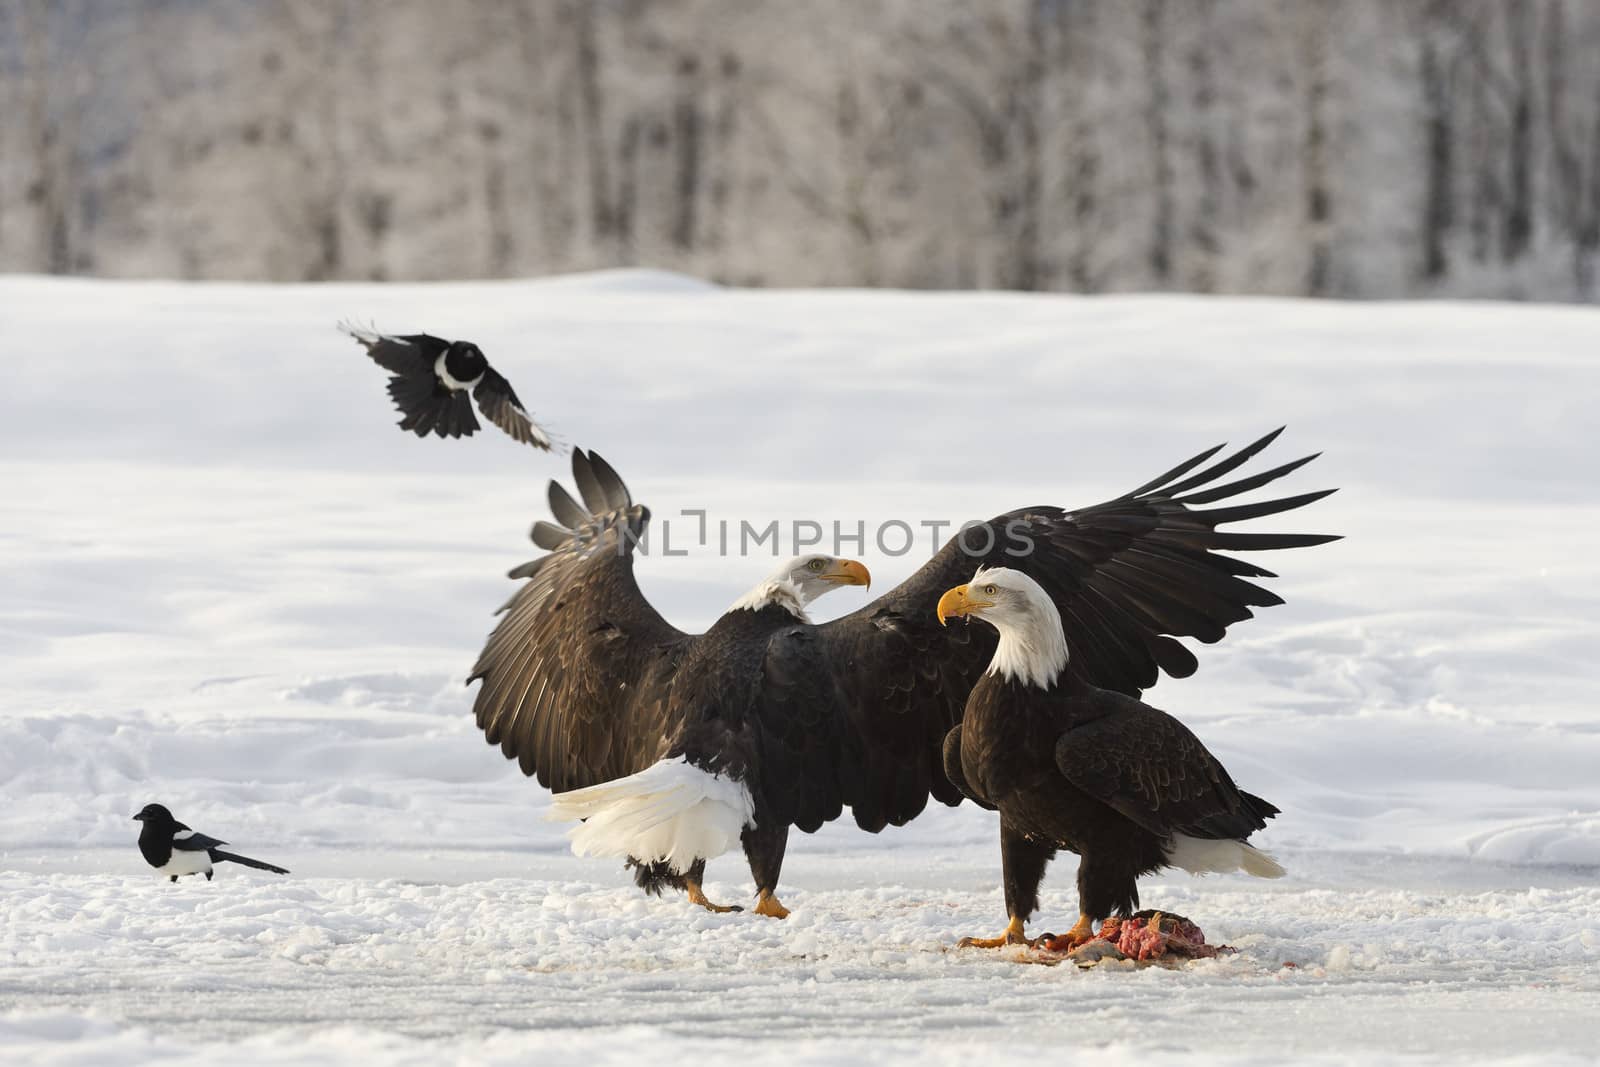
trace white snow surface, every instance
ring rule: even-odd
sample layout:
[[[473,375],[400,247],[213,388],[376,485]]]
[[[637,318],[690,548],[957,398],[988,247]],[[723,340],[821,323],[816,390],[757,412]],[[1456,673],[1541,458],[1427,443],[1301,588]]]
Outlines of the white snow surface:
[[[1596,533],[1600,528],[1600,310],[1482,304],[1347,304],[1251,299],[737,291],[644,271],[536,282],[287,287],[0,278],[0,331],[9,369],[0,400],[0,670],[0,1061],[32,1064],[323,1063],[955,1062],[986,1058],[1075,1062],[1592,1062],[1600,1037],[1600,748]],[[395,428],[381,372],[333,324],[343,318],[476,340],[543,423],[610,460],[673,538],[638,564],[644,591],[680,627],[701,628],[773,566],[769,550],[725,557],[715,547],[717,521],[865,523],[873,591],[843,590],[816,604],[817,619],[848,612],[913,571],[932,547],[893,557],[871,543],[880,522],[976,519],[1035,502],[1085,506],[1135,486],[1205,446],[1290,426],[1263,460],[1326,452],[1280,487],[1339,494],[1262,528],[1344,533],[1345,542],[1265,558],[1287,603],[1233,629],[1189,680],[1162,682],[1147,698],[1189,722],[1244,786],[1284,809],[1256,842],[1290,870],[1276,882],[1166,872],[1142,883],[1145,904],[1183,912],[1240,954],[1173,972],[1051,969],[949,945],[1004,925],[994,817],[967,804],[874,837],[844,821],[792,839],[780,894],[794,915],[782,922],[642,897],[615,861],[572,857],[545,793],[481,740],[463,682],[544,508],[544,483],[567,465],[488,430],[469,441],[419,440]],[[214,882],[158,883],[136,850],[132,813],[153,800],[242,853],[290,867],[288,878],[222,863]],[[1073,860],[1053,866],[1036,930],[1071,925]],[[708,896],[748,903],[753,889],[741,856],[711,865]],[[706,509],[714,543],[700,546],[682,509]]]

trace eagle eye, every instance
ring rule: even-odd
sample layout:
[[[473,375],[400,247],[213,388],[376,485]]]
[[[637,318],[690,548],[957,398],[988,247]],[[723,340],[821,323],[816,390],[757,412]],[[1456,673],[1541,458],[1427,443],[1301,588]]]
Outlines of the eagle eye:
[[[991,584],[984,587],[984,594],[988,596],[992,596],[996,594],[997,588],[995,585]]]
[[[814,572],[819,572],[823,570],[825,565],[824,561],[821,559],[812,559],[807,565],[808,569]]]

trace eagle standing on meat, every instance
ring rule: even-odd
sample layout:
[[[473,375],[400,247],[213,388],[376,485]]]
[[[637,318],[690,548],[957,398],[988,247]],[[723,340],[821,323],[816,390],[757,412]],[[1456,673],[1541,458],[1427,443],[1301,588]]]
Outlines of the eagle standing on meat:
[[[996,635],[985,627],[942,627],[935,616],[940,596],[983,566],[1013,566],[1036,578],[1058,609],[1075,653],[1066,670],[1082,683],[1135,697],[1160,677],[1191,675],[1198,663],[1177,637],[1217,642],[1230,625],[1282,600],[1249,580],[1272,573],[1222,552],[1285,549],[1333,541],[1324,535],[1223,532],[1221,525],[1290,511],[1328,495],[1325,491],[1204,510],[1274,481],[1316,458],[1312,455],[1226,484],[1216,484],[1275,440],[1277,431],[1193,474],[1222,449],[1213,447],[1124,496],[1070,513],[1052,505],[1018,509],[958,535],[907,581],[853,614],[819,625],[810,623],[804,608],[822,589],[866,579],[860,565],[819,556],[790,563],[734,604],[704,635],[686,635],[667,622],[644,598],[633,575],[633,551],[650,519],[601,457],[574,450],[573,471],[583,504],[552,481],[549,504],[561,525],[537,522],[531,536],[548,554],[510,573],[526,582],[508,602],[468,681],[480,681],[474,715],[487,740],[557,795],[552,815],[586,820],[573,834],[575,851],[624,857],[648,893],[674,886],[709,908],[700,887],[706,861],[740,841],[755,879],[758,914],[784,917],[776,890],[791,826],[811,833],[849,807],[858,826],[870,832],[911,821],[933,799],[955,806],[963,796],[943,771],[942,746],[995,653]]]
[[[1115,913],[1126,918],[1138,909],[1137,878],[1171,865],[1196,873],[1243,872],[1256,877],[1277,878],[1285,873],[1273,858],[1245,840],[1279,810],[1270,803],[1238,788],[1223,766],[1179,720],[1132,697],[1094,687],[1068,671],[1069,650],[1059,611],[1039,582],[1011,568],[985,569],[943,595],[936,609],[940,624],[950,617],[978,618],[996,628],[998,640],[990,666],[969,695],[962,723],[951,730],[944,744],[945,771],[966,797],[1001,815],[1002,879],[1010,924],[998,938],[963,938],[962,946],[991,948],[1014,943],[1030,944],[1024,925],[1038,906],[1038,889],[1047,865],[1061,847],[1078,853],[1079,920],[1063,938],[1071,948],[1091,938],[1094,924]]]

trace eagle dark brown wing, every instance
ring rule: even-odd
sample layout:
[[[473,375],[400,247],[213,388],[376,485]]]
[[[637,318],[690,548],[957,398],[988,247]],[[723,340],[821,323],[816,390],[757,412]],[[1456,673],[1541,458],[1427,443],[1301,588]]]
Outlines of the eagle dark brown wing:
[[[962,745],[963,725],[959,723],[948,732],[943,743],[943,766],[946,775],[962,794],[969,800],[988,810],[997,811],[998,807],[980,796],[966,780],[962,757]]]
[[[633,548],[649,521],[648,509],[634,504],[620,479],[601,457],[575,449],[571,462],[582,505],[553,481],[550,487],[550,508],[561,525],[541,521],[533,527],[532,538],[548,554],[510,573],[527,581],[501,610],[504,616],[489,638],[468,681],[482,681],[475,703],[476,721],[490,742],[555,793],[635,774],[661,758],[676,730],[666,703],[675,663],[694,639],[672,627],[644,598],[633,575]]]
[[[939,627],[933,609],[939,593],[928,603],[918,578],[931,568],[951,569],[938,557],[909,580],[860,611],[817,627],[832,672],[840,721],[838,782],[843,803],[848,804],[858,825],[871,832],[910,821],[924,810],[930,796],[952,806],[960,802],[963,793],[943,774],[941,749],[945,736],[961,718],[968,696],[993,654],[994,636],[980,627]]]
[[[762,817],[775,826],[793,825],[809,833],[842,815],[840,744],[843,713],[836,684],[836,672],[831,670],[815,626],[797,622],[774,633],[765,644],[759,677],[760,692],[753,706],[752,746],[759,773],[755,781]]]
[[[1060,611],[1071,657],[1069,669],[1092,686],[1136,696],[1164,674],[1184,678],[1197,668],[1196,658],[1177,638],[1217,642],[1229,627],[1282,599],[1248,579],[1273,578],[1271,571],[1223,553],[1311,546],[1338,539],[1330,535],[1226,533],[1222,525],[1287,512],[1326,496],[1331,490],[1209,509],[1205,507],[1260,488],[1310,462],[1312,455],[1226,484],[1216,484],[1271,444],[1281,429],[1210,465],[1222,446],[1210,449],[1127,494],[1098,505],[1071,511],[1052,506],[1018,509],[959,534],[909,579],[866,607],[818,628],[841,690],[844,719],[840,788],[859,825],[873,831],[914,818],[932,797],[958,804],[961,795],[941,771],[941,744],[962,715],[968,695],[992,656],[996,639],[992,628],[962,624],[940,627],[934,612],[946,589],[967,582],[979,566],[1005,566],[1026,572],[1047,590]]]
[[[1160,838],[1180,831],[1194,837],[1243,839],[1265,826],[1265,819],[1278,812],[1272,805],[1239,789],[1221,763],[1186,726],[1168,714],[1133,699],[1107,693],[1096,698],[1113,709],[1109,714],[1067,730],[1055,746],[1056,765],[1070,782]]]

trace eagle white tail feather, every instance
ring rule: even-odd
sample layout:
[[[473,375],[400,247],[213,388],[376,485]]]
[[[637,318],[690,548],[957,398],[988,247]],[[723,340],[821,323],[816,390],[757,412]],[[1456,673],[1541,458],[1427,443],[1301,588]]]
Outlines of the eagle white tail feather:
[[[747,788],[730,778],[711,774],[681,759],[663,760],[631,776],[555,795],[547,820],[584,820],[568,834],[574,853],[581,856],[612,856],[667,863],[681,875],[698,859],[710,859],[736,846],[743,828],[752,822],[753,803]]]
[[[1196,874],[1240,872],[1256,877],[1271,879],[1283,877],[1287,872],[1272,855],[1245,842],[1231,839],[1203,839],[1175,833],[1167,852],[1169,864]]]

